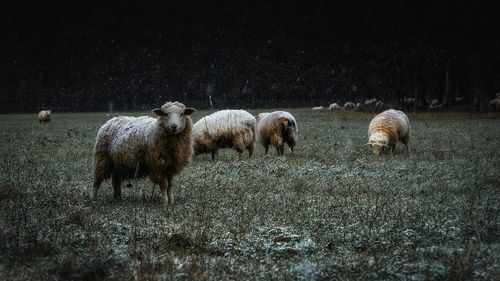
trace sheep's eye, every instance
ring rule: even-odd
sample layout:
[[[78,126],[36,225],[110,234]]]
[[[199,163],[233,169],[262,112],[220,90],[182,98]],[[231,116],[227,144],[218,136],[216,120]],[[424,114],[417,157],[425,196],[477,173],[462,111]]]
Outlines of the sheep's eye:
[[[181,112],[180,117],[183,117],[184,113],[182,113]]]
[[[167,117],[168,119],[168,116],[169,118],[168,113],[164,113],[164,117]]]

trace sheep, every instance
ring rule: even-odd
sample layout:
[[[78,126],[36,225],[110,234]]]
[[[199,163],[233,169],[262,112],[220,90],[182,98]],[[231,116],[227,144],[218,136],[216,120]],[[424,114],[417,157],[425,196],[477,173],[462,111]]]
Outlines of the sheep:
[[[318,107],[314,107],[310,110],[316,111],[320,111],[326,109],[322,106],[316,106]]]
[[[242,152],[247,149],[249,153],[249,157],[252,157],[256,135],[256,118],[246,111],[242,110],[221,110],[202,118],[197,122],[193,126],[194,151],[195,155],[211,152],[212,160],[219,159],[218,149],[225,148],[234,148],[237,152],[237,160],[240,160]]]
[[[409,148],[408,144],[410,139],[410,127],[408,118],[402,111],[390,109],[379,114],[372,119],[369,125],[368,133],[369,139],[368,145],[372,148],[374,154],[378,155],[382,152],[390,148],[391,148],[393,153],[397,142],[400,141],[405,145],[409,152]]]
[[[329,107],[329,110],[335,111],[340,110],[343,108],[341,107],[336,103],[332,103]]]
[[[293,156],[295,146],[298,139],[298,129],[296,120],[289,112],[281,111],[276,111],[269,113],[260,113],[257,118],[257,136],[258,142],[265,148],[265,152],[267,155],[269,144],[273,145],[276,149],[279,156],[284,154],[284,144],[287,143]]]
[[[500,98],[496,98],[496,99],[491,100],[489,104],[490,109],[495,112],[500,112]]]
[[[344,109],[347,110],[354,110],[355,108],[355,104],[352,102],[346,102],[344,105]]]
[[[375,98],[373,98],[373,99],[365,101],[362,108],[367,112],[374,112],[376,109],[376,104],[377,102]]]
[[[50,123],[51,117],[51,110],[41,110],[38,115],[39,123],[41,123],[43,122],[45,126],[49,121]]]
[[[381,101],[377,101],[375,104],[375,110],[378,112],[383,111],[385,107],[385,104]]]
[[[103,180],[111,177],[115,198],[121,199],[121,186],[124,179],[147,177],[155,184],[160,184],[162,202],[174,203],[171,195],[173,177],[179,174],[190,162],[193,154],[192,139],[192,122],[190,116],[196,110],[178,102],[168,102],[159,108],[151,110],[158,118],[152,118],[147,116],[137,117],[129,117],[125,116],[115,117],[106,122],[98,131],[94,148],[94,180],[93,189],[90,195],[91,200],[96,198],[100,186]]]
[[[357,102],[359,103],[356,103],[354,110],[355,111],[361,111],[362,109],[361,103]]]

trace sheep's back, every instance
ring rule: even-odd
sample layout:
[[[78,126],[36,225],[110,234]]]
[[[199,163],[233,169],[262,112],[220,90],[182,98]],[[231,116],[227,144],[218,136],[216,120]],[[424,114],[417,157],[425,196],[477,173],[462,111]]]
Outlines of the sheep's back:
[[[259,115],[260,117],[259,123],[257,125],[257,132],[259,143],[263,144],[269,139],[272,134],[281,130],[279,122],[280,118],[285,118],[289,120],[293,125],[294,130],[292,138],[297,139],[298,129],[297,123],[294,117],[289,112],[283,111],[276,111],[274,112],[268,113],[261,115]]]
[[[109,157],[112,162],[115,166],[121,166],[125,169],[127,167],[134,170],[139,163],[143,163],[150,135],[155,128],[157,120],[149,117],[115,117],[103,125],[99,130],[96,140],[96,144],[94,150],[94,154],[100,153]]]
[[[407,117],[402,111],[390,109],[383,112],[373,118],[370,123],[369,128],[368,134],[369,136],[376,132],[383,132],[390,136],[396,137],[396,140],[408,134],[410,129],[409,125],[409,121]]]
[[[251,133],[254,140],[255,136],[256,120],[251,114],[243,110],[222,110],[202,118],[193,125],[193,135],[197,138],[209,136],[216,138],[232,138],[232,136],[238,133],[243,134]]]

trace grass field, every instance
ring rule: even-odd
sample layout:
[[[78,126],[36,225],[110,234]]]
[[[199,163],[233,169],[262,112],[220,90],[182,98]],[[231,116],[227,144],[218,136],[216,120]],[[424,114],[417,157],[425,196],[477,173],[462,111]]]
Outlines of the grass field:
[[[465,118],[459,115],[409,115],[412,129],[411,152],[407,153],[402,144],[398,144],[395,154],[376,157],[363,144],[367,142],[367,127],[372,115],[336,114],[306,110],[291,110],[299,125],[299,139],[295,156],[278,158],[274,149],[265,157],[262,146],[257,146],[255,158],[249,159],[247,152],[237,163],[234,150],[221,150],[221,161],[212,162],[208,154],[195,157],[192,163],[174,182],[174,205],[161,205],[158,186],[153,187],[149,180],[137,180],[123,190],[124,201],[114,201],[110,182],[104,183],[95,202],[88,199],[92,183],[92,150],[98,128],[110,117],[103,113],[77,114],[55,114],[49,126],[40,125],[35,114],[19,115],[0,115],[0,279],[49,280],[55,279],[92,280],[250,279],[254,280],[379,279],[402,280],[500,280],[500,118]],[[210,112],[198,110],[193,116],[194,122]]]

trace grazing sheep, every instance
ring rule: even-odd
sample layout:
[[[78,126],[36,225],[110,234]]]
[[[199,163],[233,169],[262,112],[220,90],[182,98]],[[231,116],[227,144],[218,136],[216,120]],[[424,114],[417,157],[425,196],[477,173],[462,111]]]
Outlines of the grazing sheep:
[[[51,110],[41,110],[38,115],[39,123],[41,123],[43,122],[45,126],[49,121],[50,123],[51,117]]]
[[[210,152],[212,156],[212,160],[219,159],[218,149],[225,148],[234,148],[237,152],[237,159],[240,160],[242,152],[247,149],[251,158],[253,152],[256,135],[255,131],[256,127],[256,119],[249,112],[242,110],[223,110],[204,117],[194,124],[193,131],[194,151],[196,155]]]
[[[340,110],[343,108],[341,107],[336,103],[332,103],[329,107],[329,110],[338,111],[336,110]]]
[[[298,129],[296,120],[289,112],[281,111],[277,111],[269,113],[260,113],[257,118],[257,138],[259,142],[265,148],[265,152],[267,155],[269,144],[273,145],[277,150],[278,156],[284,155],[284,144],[287,143],[291,150],[292,154],[298,138]]]
[[[356,103],[354,110],[355,111],[361,111],[362,109],[361,103]]]
[[[153,110],[158,118],[153,118],[145,116],[139,117],[128,117],[124,116],[112,118],[101,127],[98,132],[94,149],[94,185],[90,197],[94,199],[103,180],[111,177],[115,198],[121,198],[121,186],[123,180],[148,176],[153,183],[160,185],[162,201],[172,203],[172,197],[171,193],[173,177],[178,174],[189,164],[193,154],[191,131],[192,131],[192,122],[189,116],[196,110],[192,108],[186,108],[184,104],[177,102],[168,102],[161,107]]]
[[[381,101],[377,101],[375,105],[375,110],[378,112],[383,111],[385,108],[385,104]]]
[[[496,98],[496,99],[491,100],[489,104],[490,109],[495,112],[500,112],[500,98]]]
[[[387,151],[390,147],[394,153],[397,141],[404,143],[409,152],[409,148],[408,144],[410,139],[410,127],[408,118],[402,111],[390,109],[379,114],[372,119],[369,125],[368,136],[369,134],[369,142],[366,144],[371,146],[374,154],[378,155],[382,152]]]
[[[316,106],[318,107],[314,107],[310,110],[317,111],[323,110],[326,109],[322,106]]]
[[[355,104],[352,102],[346,102],[344,105],[344,109],[347,110],[354,110],[355,108]]]
[[[365,101],[363,107],[364,111],[369,112],[374,112],[376,109],[376,102],[377,104],[376,98],[373,98],[373,99]]]

